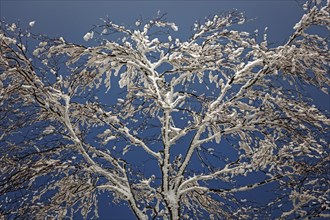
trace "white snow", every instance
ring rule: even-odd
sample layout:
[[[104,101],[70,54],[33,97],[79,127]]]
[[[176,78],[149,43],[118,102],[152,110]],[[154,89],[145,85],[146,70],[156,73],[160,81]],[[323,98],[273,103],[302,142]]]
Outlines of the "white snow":
[[[93,38],[94,34],[93,30],[92,32],[88,32],[84,35],[83,39],[86,41],[87,41]]]
[[[30,21],[29,24],[30,27],[34,27],[35,25],[35,21]]]

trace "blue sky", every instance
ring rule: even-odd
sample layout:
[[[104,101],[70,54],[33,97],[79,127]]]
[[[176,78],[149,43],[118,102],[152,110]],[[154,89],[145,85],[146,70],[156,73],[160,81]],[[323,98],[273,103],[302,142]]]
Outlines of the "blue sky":
[[[276,41],[283,41],[288,34],[292,31],[292,26],[297,22],[303,11],[299,5],[295,0],[275,0],[251,1],[247,0],[239,1],[236,0],[232,1],[216,0],[210,1],[191,1],[187,0],[165,1],[154,0],[144,1],[113,1],[109,0],[97,1],[79,1],[75,0],[61,1],[38,0],[36,1],[1,0],[1,12],[0,16],[9,22],[20,21],[23,26],[29,21],[36,20],[36,24],[35,31],[45,33],[49,35],[60,35],[64,37],[68,40],[77,41],[82,40],[82,36],[95,24],[101,23],[99,19],[108,16],[112,20],[117,23],[133,24],[137,17],[150,18],[155,16],[158,10],[167,14],[168,20],[176,22],[180,29],[179,35],[186,37],[190,35],[190,28],[196,20],[202,19],[206,16],[217,14],[227,10],[236,9],[245,12],[247,17],[251,19],[256,19],[246,27],[262,29],[267,26],[269,27],[269,36]]]
[[[122,24],[133,25],[136,19],[141,17],[146,18],[152,18],[156,16],[158,10],[167,14],[167,20],[175,22],[179,28],[178,37],[185,39],[190,36],[191,27],[195,21],[211,15],[218,14],[224,11],[235,9],[244,12],[247,18],[252,20],[242,28],[250,31],[258,28],[262,33],[264,28],[268,26],[268,31],[269,41],[276,44],[280,44],[288,39],[289,34],[293,32],[292,26],[298,21],[304,12],[296,0],[260,0],[258,1],[240,0],[222,1],[224,0],[202,1],[177,0],[175,1],[138,1],[118,1],[105,0],[101,1],[76,1],[70,0],[64,1],[51,1],[45,0],[34,1],[0,0],[0,17],[9,23],[20,21],[21,26],[27,27],[29,22],[35,20],[36,22],[32,32],[46,34],[49,36],[62,36],[68,41],[84,44],[83,37],[95,24],[101,24],[100,18],[106,17],[118,24]],[[101,198],[102,204],[100,208],[100,215],[101,219],[129,219],[133,217],[127,207],[117,206],[115,208],[105,205],[105,198]],[[322,103],[325,107],[329,105],[329,99]]]

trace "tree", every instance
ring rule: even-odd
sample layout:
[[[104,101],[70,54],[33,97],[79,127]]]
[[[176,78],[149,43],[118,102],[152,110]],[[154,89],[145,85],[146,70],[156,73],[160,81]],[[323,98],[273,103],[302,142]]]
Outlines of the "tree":
[[[209,18],[194,25],[194,33],[189,40],[172,39],[171,33],[179,29],[161,15],[148,22],[138,21],[135,30],[106,20],[82,37],[87,42],[97,36],[96,45],[86,46],[68,42],[64,39],[31,34],[30,28],[23,30],[15,24],[2,24],[0,35],[0,158],[0,201],[0,213],[5,219],[24,218],[36,219],[73,217],[78,210],[86,218],[98,218],[98,194],[109,194],[111,201],[127,204],[138,219],[185,219],[191,217],[203,219],[262,218],[329,217],[329,129],[330,121],[328,112],[318,108],[306,91],[313,89],[326,93],[330,85],[328,39],[316,30],[314,26],[329,29],[329,1],[325,4],[305,3],[306,13],[294,28],[294,32],[283,45],[272,47],[267,41],[266,32],[262,37],[234,29],[245,22],[243,14],[233,11]],[[265,193],[271,191],[263,200],[250,198],[246,192]],[[30,51],[36,41],[38,45]]]

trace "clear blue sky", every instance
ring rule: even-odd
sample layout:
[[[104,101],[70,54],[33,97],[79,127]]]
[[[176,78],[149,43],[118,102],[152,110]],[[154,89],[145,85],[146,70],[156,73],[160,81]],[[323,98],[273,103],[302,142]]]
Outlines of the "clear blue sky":
[[[297,22],[303,11],[295,0],[261,0],[257,1],[247,0],[240,1],[236,0],[226,1],[222,0],[204,1],[190,1],[186,0],[166,1],[153,0],[145,1],[129,1],[121,0],[113,1],[109,0],[97,1],[57,0],[59,1],[40,0],[34,1],[26,0],[22,1],[14,0],[0,0],[1,4],[1,18],[5,18],[8,22],[12,22],[20,20],[23,26],[29,21],[36,20],[36,24],[35,31],[45,33],[49,35],[60,35],[71,41],[82,40],[82,36],[95,24],[100,24],[99,18],[103,18],[108,15],[110,19],[117,23],[133,24],[136,18],[142,17],[147,18],[151,18],[155,16],[158,10],[168,13],[167,18],[177,23],[180,29],[181,36],[188,36],[190,32],[190,28],[194,21],[205,18],[205,16],[217,14],[226,10],[235,9],[246,12],[247,18],[257,18],[248,27],[255,27],[262,30],[265,26],[269,26],[269,36],[276,41],[282,41],[292,30],[292,26]]]
[[[268,35],[271,42],[279,44],[287,40],[290,33],[292,33],[294,24],[298,22],[304,11],[295,0],[261,0],[257,1],[247,0],[236,0],[226,1],[222,0],[204,1],[191,1],[187,0],[165,1],[153,0],[155,1],[131,1],[119,0],[115,1],[107,0],[100,1],[94,0],[87,1],[61,0],[56,1],[42,0],[34,1],[26,0],[22,1],[12,0],[0,0],[0,17],[9,23],[20,21],[21,26],[26,27],[30,21],[35,20],[35,27],[33,32],[46,34],[50,36],[62,36],[68,41],[72,41],[78,43],[84,43],[83,38],[84,34],[90,30],[94,24],[101,24],[100,18],[104,18],[107,16],[116,23],[123,24],[133,25],[136,19],[141,17],[146,18],[151,18],[155,17],[158,10],[167,14],[167,19],[177,24],[179,28],[178,37],[185,38],[189,38],[191,27],[195,21],[211,15],[218,14],[224,11],[234,9],[245,12],[246,16],[251,19],[256,19],[243,27],[243,29],[250,30],[258,29],[262,32],[265,27],[268,27]],[[102,198],[102,204],[100,212],[101,219],[129,219],[133,217],[127,207],[117,206],[115,208],[104,205],[105,198]],[[329,104],[329,100],[325,102],[325,106]]]

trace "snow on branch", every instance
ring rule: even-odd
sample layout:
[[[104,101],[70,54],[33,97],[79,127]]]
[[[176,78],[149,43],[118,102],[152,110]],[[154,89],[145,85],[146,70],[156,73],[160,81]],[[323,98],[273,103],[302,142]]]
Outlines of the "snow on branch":
[[[64,218],[79,215],[85,218],[98,217],[98,203],[100,195],[109,195],[110,202],[127,204],[137,219],[165,218],[170,219],[275,218],[315,218],[329,216],[329,129],[330,123],[329,114],[314,97],[327,95],[330,86],[328,36],[322,32],[315,32],[312,26],[329,29],[329,2],[311,1],[305,4],[306,13],[293,28],[293,33],[283,45],[271,46],[265,34],[261,40],[253,34],[235,30],[236,25],[244,24],[245,18],[241,12],[233,11],[211,17],[195,24],[192,36],[186,40],[172,37],[180,30],[175,23],[166,21],[165,16],[159,14],[151,21],[137,20],[134,29],[105,20],[81,37],[94,45],[89,47],[64,40],[30,33],[35,21],[30,22],[28,31],[21,29],[18,24],[0,23],[0,179],[0,218]],[[270,192],[262,203],[246,197],[247,192],[261,195]],[[309,96],[310,91],[317,91],[316,96]]]

